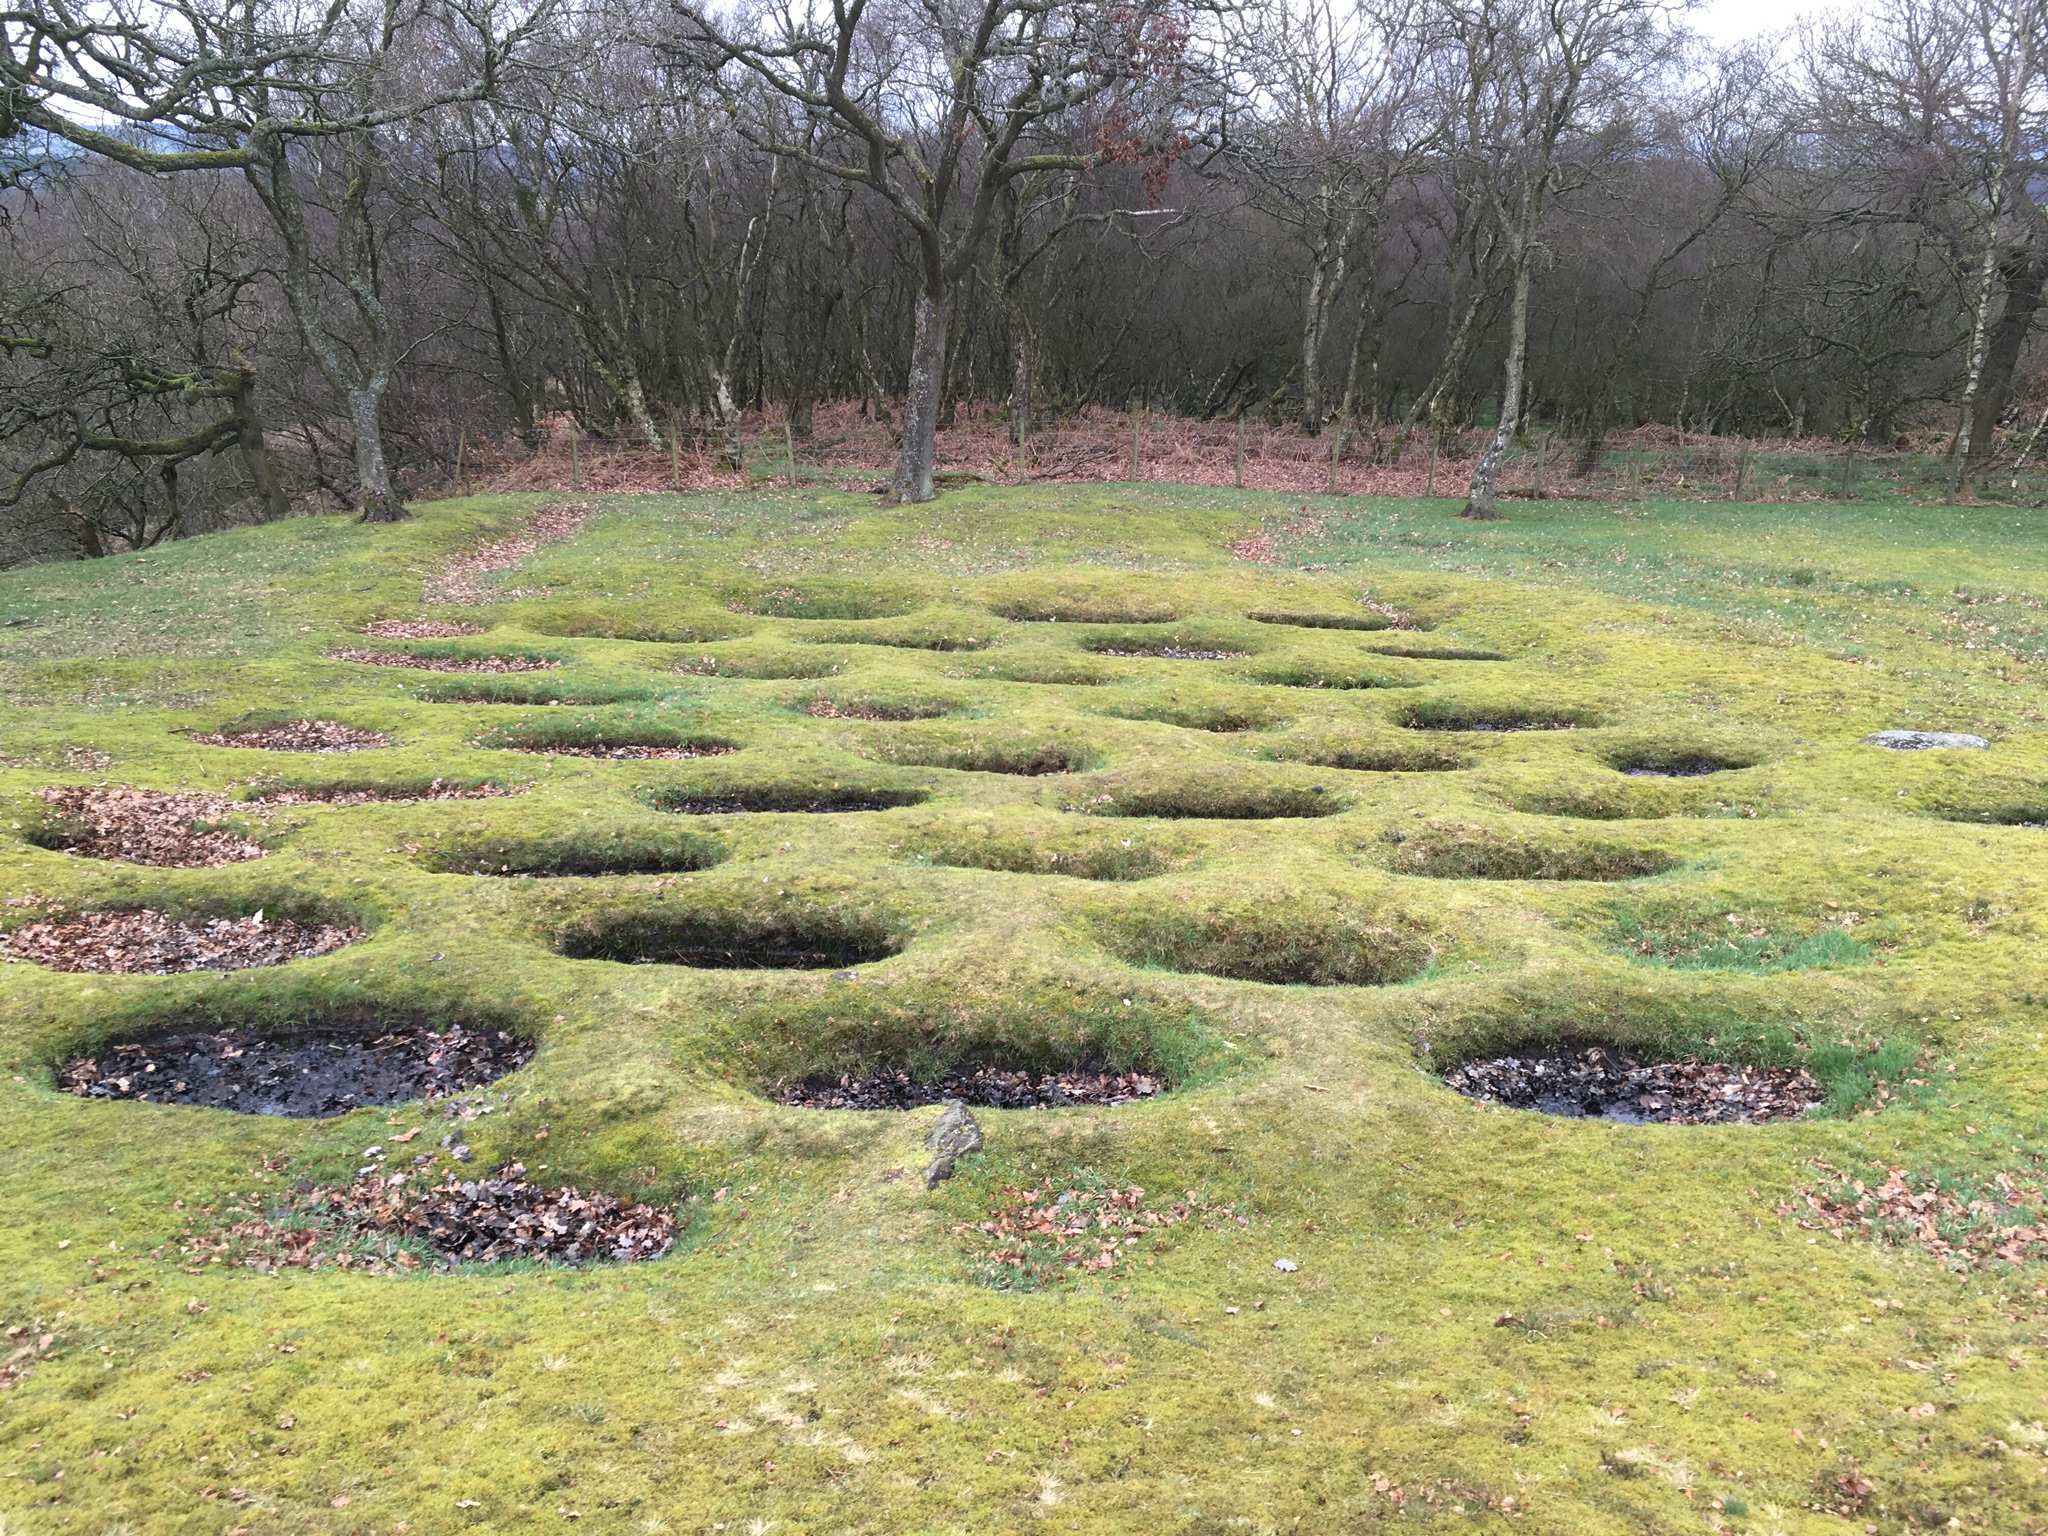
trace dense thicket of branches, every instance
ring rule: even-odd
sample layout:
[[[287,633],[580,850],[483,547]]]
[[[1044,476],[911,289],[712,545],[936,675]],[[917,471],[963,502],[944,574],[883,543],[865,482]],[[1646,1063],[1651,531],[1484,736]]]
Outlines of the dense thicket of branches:
[[[1536,419],[1580,436],[1590,457],[1608,430],[1638,423],[1888,443],[1910,425],[1945,429],[1960,490],[2033,398],[2029,344],[2048,280],[2043,0],[1899,0],[1768,43],[1710,48],[1657,0],[809,0],[705,8],[682,0],[345,0],[311,11],[288,0],[0,0],[0,561],[91,554],[319,503],[397,517],[406,479],[443,473],[460,440],[534,437],[564,412],[592,436],[734,456],[746,408],[784,409],[802,437],[820,400],[849,399],[903,426],[896,494],[931,494],[931,439],[962,401],[1000,401],[1015,433],[1085,402],[1437,431],[1499,427],[1472,493],[1480,516],[1514,429]]]

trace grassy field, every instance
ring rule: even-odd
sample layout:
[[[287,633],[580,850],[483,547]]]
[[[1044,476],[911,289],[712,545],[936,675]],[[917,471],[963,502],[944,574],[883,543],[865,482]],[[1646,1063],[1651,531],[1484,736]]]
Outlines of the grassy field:
[[[488,578],[477,605],[423,607],[423,581],[524,525],[540,498],[449,501],[394,529],[320,518],[0,578],[0,929],[95,907],[317,918],[367,929],[362,943],[272,969],[157,977],[0,968],[0,1531],[28,1533],[1291,1531],[2048,1532],[2048,1273],[2036,1246],[1972,1262],[1972,1227],[2036,1225],[2046,1129],[2048,772],[2048,535],[2032,512],[1861,505],[1517,504],[1501,525],[1460,523],[1454,502],[1344,501],[1092,485],[956,491],[914,510],[828,487],[603,499],[581,531]],[[380,1015],[506,1023],[540,1043],[532,1063],[473,1096],[472,1163],[677,1206],[684,1234],[666,1259],[577,1270],[251,1268],[233,1232],[401,1139],[447,1166],[434,1105],[299,1121],[73,1097],[52,1070],[79,1051],[193,1022],[265,1026]],[[1435,1072],[1499,1047],[1604,1040],[1656,1053],[1813,1068],[1830,1096],[1815,1114],[1772,1126],[1633,1126],[1504,1110],[1459,1098]],[[407,787],[439,780],[523,789],[497,799],[248,808],[265,857],[217,869],[154,869],[47,849],[45,785]],[[982,1112],[988,1148],[932,1193],[917,1178],[935,1110],[854,1113],[783,1107],[762,1090],[792,1076],[1005,1063],[1145,1069],[1175,1089],[1120,1108]],[[983,1232],[1013,1192],[1130,1190],[1173,1217],[1093,1269]],[[688,930],[735,945],[823,932],[885,957],[839,971],[632,965],[560,953]],[[1891,1171],[1954,1198],[1937,1221],[1824,1227],[1807,1196]],[[200,745],[193,734],[311,716],[386,733],[388,749],[320,756]],[[447,674],[329,659],[343,647],[560,661],[545,673]],[[728,742],[727,755],[613,762],[516,749],[591,741]],[[1891,754],[1859,742],[1888,726],[1978,731],[1991,751]],[[365,623],[429,615],[483,625],[473,638],[364,641]],[[1631,777],[1628,767],[1705,756],[1726,770],[1697,778]],[[895,804],[832,815],[774,809],[837,795]],[[484,876],[629,862],[647,874]],[[1271,621],[1307,615],[1405,626],[1350,630]],[[1118,655],[1166,644],[1224,659]]]

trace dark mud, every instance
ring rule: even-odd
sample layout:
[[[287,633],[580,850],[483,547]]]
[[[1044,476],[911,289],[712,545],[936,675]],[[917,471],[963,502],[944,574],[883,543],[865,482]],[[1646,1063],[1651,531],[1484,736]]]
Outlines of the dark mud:
[[[883,1072],[860,1077],[818,1078],[776,1084],[769,1092],[779,1103],[810,1109],[904,1110],[956,1099],[975,1107],[1022,1109],[1120,1105],[1153,1096],[1168,1086],[1158,1077],[1140,1072],[1041,1072],[984,1067],[935,1079],[918,1080],[903,1072]]]
[[[524,1065],[534,1054],[533,1044],[501,1031],[429,1030],[414,1025],[380,1034],[325,1032],[286,1037],[261,1035],[245,1030],[182,1033],[157,1040],[112,1046],[99,1056],[74,1059],[57,1075],[60,1087],[85,1097],[200,1106],[261,1115],[325,1118],[361,1107],[437,1098],[488,1083]]]

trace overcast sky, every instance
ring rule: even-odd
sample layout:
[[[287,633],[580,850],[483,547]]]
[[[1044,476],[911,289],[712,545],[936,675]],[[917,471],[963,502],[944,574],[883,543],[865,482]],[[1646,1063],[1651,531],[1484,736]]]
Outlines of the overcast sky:
[[[1803,16],[1831,10],[1848,11],[1868,8],[1870,0],[1702,0],[1688,19],[1699,31],[1719,41],[1732,42],[1753,34],[1783,31]]]

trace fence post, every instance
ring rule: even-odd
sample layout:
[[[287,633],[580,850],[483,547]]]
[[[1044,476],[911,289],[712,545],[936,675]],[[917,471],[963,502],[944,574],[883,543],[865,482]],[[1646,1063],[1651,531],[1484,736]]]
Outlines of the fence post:
[[[1845,450],[1843,478],[1843,500],[1854,500],[1856,483],[1855,468],[1855,445],[1852,441]]]
[[[1438,438],[1436,432],[1432,426],[1427,435],[1425,498],[1432,498],[1435,494],[1435,475],[1438,450]]]
[[[1245,432],[1244,415],[1241,410],[1237,415],[1235,425],[1234,480],[1235,487],[1240,490],[1244,487],[1245,457]]]
[[[1132,482],[1137,482],[1140,477],[1141,449],[1141,438],[1143,415],[1142,409],[1134,405],[1131,414],[1131,443],[1127,478]]]
[[[1344,442],[1344,429],[1341,422],[1334,426],[1332,436],[1328,467],[1327,494],[1334,495],[1339,494],[1338,479],[1338,469]]]
[[[463,476],[466,445],[466,427],[459,434],[457,451],[455,457],[453,478],[457,495],[463,494]]]
[[[1532,433],[1535,449],[1535,464],[1533,482],[1533,497],[1537,500],[1545,500],[1545,474],[1549,437],[1537,437]]]
[[[787,483],[794,488],[798,479],[793,437],[793,430],[789,417],[785,414],[784,431],[787,466]]]
[[[572,490],[581,491],[582,481],[580,447],[580,425],[572,420],[571,425]]]
[[[671,487],[673,493],[681,490],[680,458],[680,421],[679,412],[673,405],[670,410],[670,426],[669,441],[671,464]]]

